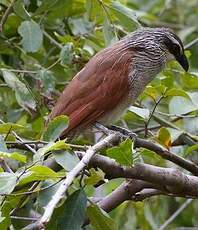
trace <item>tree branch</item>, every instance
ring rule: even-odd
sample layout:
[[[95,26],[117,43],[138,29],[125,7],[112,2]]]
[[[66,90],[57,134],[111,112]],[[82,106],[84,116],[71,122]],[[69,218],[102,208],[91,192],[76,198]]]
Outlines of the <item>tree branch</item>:
[[[85,153],[80,162],[68,173],[66,178],[61,184],[57,191],[46,207],[45,206],[45,211],[43,215],[38,223],[38,227],[39,226],[42,228],[48,223],[51,217],[56,206],[61,199],[68,188],[72,183],[75,178],[79,173],[80,171],[86,167],[91,159],[96,153],[97,151],[110,145],[110,143],[114,142],[119,140],[119,136],[115,133],[108,136],[104,139],[88,149]]]
[[[113,130],[114,130],[121,133],[121,134],[133,139],[134,141],[135,139],[135,147],[142,147],[150,150],[155,152],[155,153],[159,155],[163,158],[168,160],[185,169],[195,175],[198,176],[198,166],[194,163],[179,156],[169,151],[163,147],[150,141],[143,139],[142,139],[138,137],[134,138],[134,133],[124,128],[113,126]],[[105,126],[105,130],[106,132],[106,128]]]
[[[176,169],[170,168],[163,168],[147,164],[142,163],[138,163],[131,167],[127,167],[118,165],[114,160],[108,157],[96,154],[90,161],[90,166],[94,167],[98,167],[104,171],[108,179],[118,178],[122,177],[123,178],[128,178],[140,180],[151,183],[153,187],[162,190],[164,190],[169,193],[178,194],[183,195],[194,196],[198,197],[198,177],[187,175],[183,173]]]

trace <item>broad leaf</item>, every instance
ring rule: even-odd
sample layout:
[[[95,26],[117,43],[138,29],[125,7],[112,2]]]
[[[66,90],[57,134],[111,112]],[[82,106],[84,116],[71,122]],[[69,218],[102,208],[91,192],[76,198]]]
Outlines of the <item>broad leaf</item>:
[[[92,226],[94,230],[117,230],[117,227],[114,221],[108,215],[105,211],[100,209],[97,205],[93,205],[93,204],[89,206],[88,205],[87,212],[88,216],[90,220]]]
[[[56,180],[58,177],[59,179],[59,174],[54,171],[48,167],[41,165],[35,165],[28,169],[26,173],[22,174],[22,176],[20,178],[19,185],[22,185],[28,183],[32,181],[40,180],[42,180],[40,181],[49,179]],[[19,175],[21,174],[20,172]]]
[[[180,96],[176,96],[172,98],[169,103],[169,113],[172,114],[179,115],[188,113],[192,111],[195,111],[197,109],[193,103],[192,102],[192,101],[186,98]]]
[[[53,5],[58,1],[56,0],[46,0],[41,2],[43,3],[39,6],[34,14],[35,15],[41,14],[42,12],[49,11],[52,6],[53,8]]]
[[[20,106],[27,110],[29,108],[33,110],[35,110],[36,106],[36,103],[34,99],[24,83],[20,81],[14,73],[8,70],[4,69],[2,69],[3,76],[5,81],[8,85],[11,88],[15,91],[16,99]]]
[[[170,133],[167,128],[161,127],[163,128],[160,128],[157,134],[157,138],[159,142],[160,143],[167,147],[168,148],[170,148],[171,144],[171,137]]]
[[[39,24],[36,23],[31,21],[23,21],[19,27],[18,28],[18,32],[22,37],[22,45],[24,50],[28,52],[37,52],[40,48],[42,44],[43,40],[43,34],[39,25]]]
[[[25,127],[24,126],[13,123],[7,122],[9,123],[6,123],[0,124],[0,133],[6,134],[10,132],[11,131],[16,131],[23,130]]]
[[[14,173],[2,172],[0,174],[0,195],[3,194],[10,194],[14,189],[17,183],[17,177]]]
[[[47,129],[44,134],[43,137],[44,140],[47,141],[55,141],[59,136],[60,138],[61,133],[67,128],[68,124],[68,117],[64,115],[60,115],[62,116],[59,116],[55,118],[51,121],[49,123],[47,127]]]
[[[5,158],[7,158],[19,161],[25,163],[26,163],[26,156],[17,152],[15,152],[9,153],[0,151],[0,157]]]
[[[100,169],[99,169],[96,170],[92,168],[88,171],[90,172],[90,176],[84,179],[85,184],[88,185],[94,185],[98,183],[99,181],[104,180],[105,176],[104,172]]]
[[[112,1],[111,7],[112,9],[125,17],[130,20],[134,23],[139,27],[140,25],[137,18],[137,11],[135,11],[129,8],[117,1]]]
[[[69,196],[64,204],[57,211],[56,209],[52,217],[52,218],[47,227],[47,229],[52,229],[71,230],[80,230],[85,219],[85,214],[87,203],[86,195],[85,194],[83,190],[77,190]]]
[[[24,0],[17,0],[14,4],[13,8],[15,13],[20,17],[24,19],[28,20],[30,19],[30,15],[29,14],[25,8]]]
[[[133,143],[131,139],[126,139],[125,141],[121,143],[118,147],[114,147],[107,150],[107,156],[108,156],[116,160],[119,164],[123,165],[130,166],[133,164]]]
[[[190,99],[189,95],[183,90],[181,89],[174,88],[167,90],[164,96],[179,96],[184,97],[188,99]]]
[[[137,114],[137,115],[145,120],[146,120],[150,117],[149,116],[150,113],[148,109],[140,108],[134,106],[130,106],[129,109],[129,111],[134,113]]]
[[[70,153],[66,151],[56,151],[54,152],[53,153],[54,157],[56,162],[64,168],[65,170],[69,171],[73,169],[79,161],[79,160],[75,155]]]
[[[62,49],[60,53],[61,64],[64,65],[72,64],[71,63],[74,56],[73,53],[73,45],[70,41],[69,43],[65,45]]]

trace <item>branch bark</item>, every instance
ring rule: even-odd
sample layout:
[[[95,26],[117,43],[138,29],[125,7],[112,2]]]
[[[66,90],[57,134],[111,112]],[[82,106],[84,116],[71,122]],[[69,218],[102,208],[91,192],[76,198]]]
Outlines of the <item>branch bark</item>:
[[[51,217],[56,206],[64,195],[68,188],[72,183],[75,178],[79,173],[79,172],[87,166],[91,159],[96,153],[97,151],[102,149],[110,145],[110,143],[114,142],[119,140],[119,136],[115,133],[108,136],[101,141],[96,144],[88,149],[85,153],[80,162],[68,173],[66,178],[61,184],[57,191],[53,197],[45,208],[45,211],[38,224],[38,226],[40,229],[44,229],[44,227],[49,221]]]
[[[127,129],[115,126],[113,126],[113,130],[117,131],[115,132],[120,132],[121,134],[126,136],[134,140],[135,147],[142,147],[150,150],[153,151],[160,156],[165,159],[170,161],[183,168],[195,175],[198,176],[198,166],[194,163],[179,156],[171,152],[159,145],[150,141],[137,137],[134,138],[134,133]],[[101,125],[99,129],[103,129]],[[104,132],[106,132],[106,128],[105,126]]]
[[[198,197],[198,177],[185,174],[180,171],[176,169],[170,168],[164,168],[151,165],[142,163],[138,163],[131,167],[126,167],[118,165],[114,160],[108,157],[96,154],[90,161],[90,166],[94,167],[98,167],[104,171],[108,179],[118,178],[122,177],[123,178],[128,178],[140,180],[151,183],[155,188],[157,187],[162,189],[170,193],[183,195],[194,196]]]

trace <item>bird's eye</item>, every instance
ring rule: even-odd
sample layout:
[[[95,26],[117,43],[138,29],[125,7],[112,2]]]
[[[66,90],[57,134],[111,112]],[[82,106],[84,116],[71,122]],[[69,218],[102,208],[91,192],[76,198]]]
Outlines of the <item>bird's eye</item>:
[[[180,48],[177,44],[173,44],[172,47],[173,52],[175,53],[179,52],[177,53],[180,53]]]
[[[178,45],[174,44],[173,45],[173,50],[176,50],[174,51],[178,50],[179,50],[179,49]]]

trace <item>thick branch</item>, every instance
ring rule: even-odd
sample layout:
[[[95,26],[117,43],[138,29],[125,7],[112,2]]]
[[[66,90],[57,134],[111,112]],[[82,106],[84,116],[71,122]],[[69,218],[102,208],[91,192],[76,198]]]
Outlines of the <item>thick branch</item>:
[[[150,183],[139,180],[134,180],[134,179],[127,182],[122,183],[120,186],[107,196],[100,201],[99,204],[100,207],[107,212],[109,212],[113,209],[115,208],[122,203],[127,200],[129,200],[138,192],[145,188],[152,186]]]
[[[159,145],[150,141],[136,137],[137,138],[134,138],[134,133],[124,128],[113,126],[113,129],[118,132],[119,132],[124,135],[129,137],[130,138],[135,139],[135,143],[135,147],[142,147],[150,150],[155,152],[155,153],[159,155],[163,158],[168,160],[178,165],[187,170],[193,174],[197,176],[198,176],[198,166],[194,163],[179,156],[171,152]],[[102,129],[102,126],[100,126],[100,129]],[[106,128],[103,130],[106,131]]]
[[[198,197],[198,177],[187,175],[183,173],[176,169],[168,168],[163,168],[151,165],[140,163],[135,164],[134,167],[124,167],[117,164],[114,160],[107,157],[99,155],[95,155],[90,161],[90,165],[94,167],[98,167],[104,171],[108,179],[124,177],[122,178],[129,178],[141,180],[154,184],[158,186],[161,186],[165,188],[167,192],[176,194],[194,196]]]

